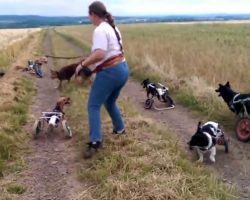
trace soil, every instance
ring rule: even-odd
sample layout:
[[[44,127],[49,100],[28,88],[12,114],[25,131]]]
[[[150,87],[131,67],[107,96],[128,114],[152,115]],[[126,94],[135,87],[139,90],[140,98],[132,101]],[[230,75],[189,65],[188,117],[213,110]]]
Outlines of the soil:
[[[78,182],[76,173],[79,160],[79,153],[73,145],[75,142],[74,137],[70,140],[66,140],[62,132],[55,130],[55,133],[48,134],[44,134],[37,140],[30,141],[35,151],[26,159],[28,169],[24,171],[22,175],[23,179],[22,181],[27,187],[27,191],[17,199],[27,200],[32,199],[48,199],[59,200],[77,199],[76,197],[83,188],[80,182]],[[152,119],[156,122],[172,130],[179,142],[180,146],[190,155],[190,159],[195,160],[195,152],[190,152],[186,144],[189,140],[191,136],[196,130],[197,124],[200,119],[189,110],[177,104],[174,109],[162,111],[157,111],[153,109],[147,110],[142,107],[146,98],[146,93],[137,81],[130,79],[122,91],[122,95],[129,97],[143,115]],[[243,143],[238,141],[234,136],[233,131],[225,130],[230,139],[229,153],[225,154],[222,146],[217,147],[216,163],[212,164],[206,155],[204,165],[208,166],[214,173],[220,177],[227,183],[231,185],[235,185],[239,191],[241,199],[250,199],[250,178],[249,174],[250,168],[250,158],[249,153],[250,147],[249,143]],[[53,107],[56,99],[60,94],[54,88],[55,84],[48,75],[41,79],[37,79],[37,86],[38,90],[32,110],[34,116],[39,117],[41,112]],[[45,54],[51,54],[50,48],[51,44],[49,35],[47,35],[44,44]],[[31,132],[32,124],[26,128]],[[76,48],[79,54],[84,53],[78,48]],[[52,59],[49,59],[48,63],[52,63]],[[47,70],[44,74],[49,74]]]

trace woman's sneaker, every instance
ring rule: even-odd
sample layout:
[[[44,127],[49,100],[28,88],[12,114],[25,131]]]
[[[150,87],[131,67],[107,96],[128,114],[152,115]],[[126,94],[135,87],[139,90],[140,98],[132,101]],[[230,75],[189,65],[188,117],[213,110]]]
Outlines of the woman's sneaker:
[[[117,135],[121,135],[126,133],[125,129],[121,129],[123,130],[117,131],[113,130],[112,134]]]
[[[84,153],[83,157],[85,158],[83,159],[88,159],[92,158],[93,155],[98,152],[98,149],[101,148],[102,144],[101,142],[91,142],[87,143],[88,146],[85,152]]]

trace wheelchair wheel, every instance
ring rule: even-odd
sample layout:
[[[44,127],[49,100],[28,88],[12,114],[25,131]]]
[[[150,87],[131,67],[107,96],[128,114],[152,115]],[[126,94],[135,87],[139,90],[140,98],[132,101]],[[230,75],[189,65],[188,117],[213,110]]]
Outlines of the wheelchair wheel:
[[[33,126],[33,135],[34,139],[37,139],[40,134],[42,130],[42,122],[40,120],[36,120]]]
[[[167,107],[170,107],[174,105],[174,102],[172,98],[166,93],[165,93],[163,97],[164,101],[167,105]]]
[[[67,138],[72,138],[72,133],[71,129],[68,125],[66,120],[63,120],[62,122],[62,126],[65,134]]]
[[[147,99],[144,104],[144,108],[147,109],[151,109],[152,105],[153,105],[154,101],[153,99]]]
[[[239,140],[243,142],[246,142],[250,140],[250,119],[246,117],[242,117],[244,118],[241,118],[237,121],[235,131],[236,129],[236,136],[238,139]]]

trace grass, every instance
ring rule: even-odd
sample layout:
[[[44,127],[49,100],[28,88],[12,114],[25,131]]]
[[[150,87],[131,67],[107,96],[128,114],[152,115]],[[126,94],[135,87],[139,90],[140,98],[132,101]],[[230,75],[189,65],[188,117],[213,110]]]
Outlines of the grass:
[[[18,43],[14,43],[11,47],[16,49],[13,59],[9,59],[8,63],[5,68],[8,69],[6,74],[0,81],[1,85],[0,100],[0,174],[3,176],[9,173],[18,172],[24,165],[20,152],[21,149],[26,149],[25,145],[27,140],[27,136],[23,128],[23,127],[27,122],[29,118],[29,107],[32,102],[32,98],[35,94],[35,90],[32,78],[21,73],[15,70],[13,66],[19,62],[27,62],[28,56],[36,54],[41,52],[36,46],[42,39],[42,33],[37,33],[23,40]],[[0,62],[1,66],[5,62]],[[8,51],[8,47],[4,50]]]
[[[26,189],[22,186],[15,183],[15,179],[7,178],[13,176],[17,176],[22,170],[26,164],[23,158],[24,153],[30,150],[28,144],[29,138],[24,128],[27,122],[30,120],[29,109],[36,91],[33,78],[15,70],[15,65],[20,65],[25,66],[28,59],[32,59],[42,53],[41,44],[44,36],[44,32],[37,32],[20,41],[13,43],[11,47],[7,47],[2,52],[8,51],[8,48],[14,48],[15,52],[12,58],[6,58],[7,62],[0,60],[0,65],[5,66],[6,74],[0,81],[1,88],[0,93],[0,177],[0,199],[10,199],[17,198],[17,195],[24,193]]]
[[[16,159],[16,153],[18,150],[18,144],[22,144],[24,139],[25,141],[24,134],[22,128],[26,123],[28,119],[28,114],[29,106],[31,102],[34,91],[32,80],[27,78],[22,78],[18,79],[15,83],[15,98],[14,102],[8,105],[0,106],[0,119],[1,123],[0,130],[0,159],[3,163],[4,160],[11,160]],[[4,174],[3,173],[4,169],[4,164],[0,169],[0,173]]]
[[[126,106],[133,105],[129,98],[119,98],[118,103],[126,123],[126,135],[119,137],[111,136],[112,126],[110,119],[105,110],[102,110],[102,118],[103,124],[102,128],[104,136],[104,149],[99,152],[94,159],[87,161],[83,161],[78,172],[80,179],[86,186],[77,199],[101,199],[105,200],[140,199],[221,199],[219,200],[237,199],[235,190],[232,186],[226,185],[209,171],[203,167],[188,160],[185,153],[179,149],[178,139],[173,137],[174,134],[162,127],[155,126],[153,122],[149,119],[145,118],[139,114],[134,106]],[[82,152],[84,143],[88,142],[88,121],[86,109],[87,101],[89,90],[88,86],[82,87],[72,84],[65,84],[61,93],[71,97],[72,103],[65,112],[67,113],[67,119],[72,127],[76,143],[75,146]],[[53,55],[64,55],[67,50],[69,56],[75,54],[74,50],[64,38],[54,32],[52,33]],[[66,28],[63,34],[71,34],[70,30]],[[62,61],[57,60],[56,66],[60,66]],[[195,99],[189,103],[194,106]]]
[[[13,194],[23,194],[26,190],[23,186],[17,185],[11,185],[7,188],[7,192]]]

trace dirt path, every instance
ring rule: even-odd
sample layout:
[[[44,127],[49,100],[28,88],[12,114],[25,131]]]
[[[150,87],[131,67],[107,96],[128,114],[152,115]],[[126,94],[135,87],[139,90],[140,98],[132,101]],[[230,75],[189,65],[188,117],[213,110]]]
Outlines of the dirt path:
[[[146,116],[151,118],[165,126],[169,127],[176,135],[179,140],[179,142],[184,149],[189,153],[188,147],[186,144],[189,140],[191,136],[195,131],[197,127],[197,124],[200,119],[193,114],[187,109],[179,105],[177,105],[174,109],[170,110],[161,111],[157,111],[153,109],[147,110],[143,108],[143,104],[146,99],[146,94],[139,83],[130,79],[123,91],[123,94],[130,97],[131,100],[136,104],[138,109]],[[205,157],[205,162],[217,175],[222,177],[227,183],[236,185],[238,188],[242,199],[250,199],[250,178],[249,174],[250,168],[250,158],[249,154],[250,150],[250,144],[237,141],[235,137],[230,137],[230,154],[225,154],[222,146],[217,148],[216,163],[212,165],[207,159],[209,158]],[[233,132],[228,134],[229,135],[233,135]],[[196,154],[193,151],[192,155]]]
[[[43,199],[63,200],[76,199],[77,194],[81,185],[77,180],[76,174],[77,160],[80,160],[76,156],[79,154],[74,146],[74,139],[66,140],[65,137],[59,126],[53,133],[42,134],[38,140],[33,140],[31,143],[34,152],[28,157],[26,161],[28,168],[21,176],[24,177],[22,182],[26,187],[27,191],[17,199],[28,200]],[[53,109],[55,102],[59,95],[58,91],[53,87],[56,85],[53,80],[49,76],[49,69],[45,68],[45,77],[41,79],[37,79],[37,95],[34,102],[32,110],[34,117],[38,118],[41,112]],[[50,47],[51,43],[49,34],[47,34],[45,38],[44,45],[45,53],[51,54],[51,49]],[[31,133],[32,125],[31,123],[27,128],[27,132]],[[49,58],[47,66],[52,66],[52,60]]]

